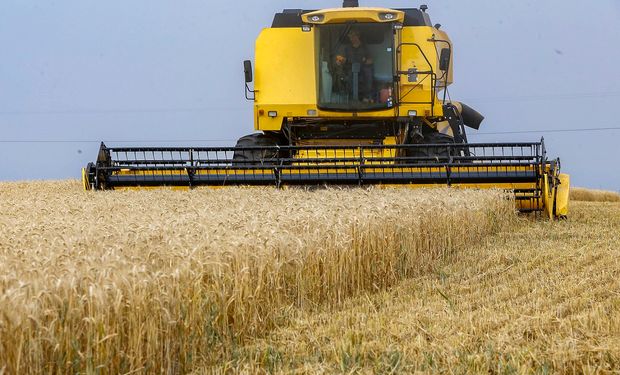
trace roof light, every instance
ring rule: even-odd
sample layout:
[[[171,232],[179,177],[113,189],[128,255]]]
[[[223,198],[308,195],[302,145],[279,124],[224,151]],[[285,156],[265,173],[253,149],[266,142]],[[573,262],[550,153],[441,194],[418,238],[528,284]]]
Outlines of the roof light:
[[[323,21],[324,17],[324,15],[320,14],[314,14],[316,15],[309,16],[308,19],[309,22],[317,23]]]
[[[392,13],[379,13],[379,18],[382,20],[387,21],[391,21],[396,19],[396,15]]]

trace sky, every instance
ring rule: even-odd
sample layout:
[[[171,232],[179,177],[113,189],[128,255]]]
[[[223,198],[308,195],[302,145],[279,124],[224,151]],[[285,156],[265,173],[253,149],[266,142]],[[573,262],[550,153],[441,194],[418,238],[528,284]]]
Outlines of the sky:
[[[22,180],[79,178],[81,168],[96,158],[100,140],[111,146],[184,146],[232,146],[239,137],[253,132],[252,103],[245,100],[242,61],[253,57],[254,41],[262,28],[270,26],[274,13],[286,8],[318,9],[341,6],[341,0],[311,0],[217,2],[204,0],[165,1],[161,0],[1,0],[0,13],[0,180]],[[440,23],[454,43],[454,83],[450,89],[451,98],[465,102],[487,116],[479,131],[469,131],[470,142],[537,141],[544,137],[548,155],[561,158],[563,171],[571,174],[572,185],[620,191],[619,121],[615,118],[620,99],[620,0],[571,1],[426,0],[433,23]],[[361,6],[417,7],[423,2],[394,0],[360,0]],[[579,131],[596,128],[614,129]]]

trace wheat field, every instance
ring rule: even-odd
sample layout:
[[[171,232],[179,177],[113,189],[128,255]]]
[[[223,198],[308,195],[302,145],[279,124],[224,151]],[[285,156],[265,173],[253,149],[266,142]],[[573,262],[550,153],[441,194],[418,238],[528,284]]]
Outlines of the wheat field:
[[[612,191],[600,190],[575,187],[570,189],[570,199],[576,201],[604,202],[620,202],[620,193]]]
[[[236,361],[240,349],[295,321],[302,314],[336,309],[353,297],[382,292],[406,279],[430,273],[445,259],[459,258],[462,251],[515,224],[514,202],[502,191],[417,190],[401,189],[320,189],[316,190],[257,188],[84,192],[77,181],[0,183],[0,373],[185,373],[191,371],[231,371],[221,363],[235,363],[240,372],[245,365]]]

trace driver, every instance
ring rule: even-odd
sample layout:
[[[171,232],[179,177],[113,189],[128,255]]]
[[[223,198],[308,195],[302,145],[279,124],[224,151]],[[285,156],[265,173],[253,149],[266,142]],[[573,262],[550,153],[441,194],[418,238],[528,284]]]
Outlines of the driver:
[[[372,97],[370,97],[372,86],[372,67],[373,61],[366,46],[362,41],[360,33],[357,29],[351,29],[347,35],[350,43],[345,45],[340,48],[336,55],[335,60],[336,67],[338,70],[342,69],[346,66],[349,71],[351,70],[353,64],[360,63],[359,80],[359,95],[364,102],[370,102]]]

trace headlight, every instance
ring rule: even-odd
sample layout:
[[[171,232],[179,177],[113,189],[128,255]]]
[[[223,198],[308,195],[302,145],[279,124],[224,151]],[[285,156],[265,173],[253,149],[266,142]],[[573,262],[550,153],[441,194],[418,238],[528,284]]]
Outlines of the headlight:
[[[380,13],[379,16],[380,19],[383,20],[387,21],[391,21],[396,19],[396,15],[393,13]]]
[[[309,21],[312,22],[316,23],[320,22],[324,19],[324,15],[313,15],[308,18]]]

